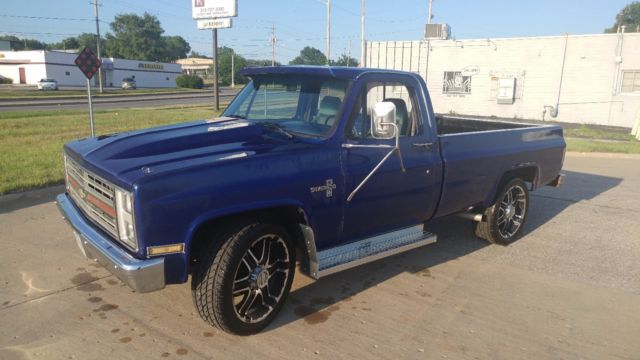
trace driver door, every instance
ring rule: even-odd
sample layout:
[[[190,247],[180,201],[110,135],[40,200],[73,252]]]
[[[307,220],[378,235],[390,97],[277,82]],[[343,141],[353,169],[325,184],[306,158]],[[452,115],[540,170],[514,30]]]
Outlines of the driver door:
[[[432,137],[426,107],[420,102],[419,85],[412,77],[403,75],[387,76],[368,76],[360,90],[357,101],[345,129],[346,143],[356,145],[395,145],[395,139],[388,140],[376,139],[371,136],[371,110],[377,102],[386,101],[394,103],[396,107],[396,119],[400,134],[399,140],[402,157],[406,171],[402,171],[398,154],[393,154],[363,186],[355,195],[351,201],[347,201],[347,197],[365,178],[391,149],[385,148],[371,148],[343,147],[341,151],[344,166],[345,180],[345,212],[342,233],[342,242],[348,242],[424,222],[431,217],[438,199],[441,179],[441,169],[437,143]]]

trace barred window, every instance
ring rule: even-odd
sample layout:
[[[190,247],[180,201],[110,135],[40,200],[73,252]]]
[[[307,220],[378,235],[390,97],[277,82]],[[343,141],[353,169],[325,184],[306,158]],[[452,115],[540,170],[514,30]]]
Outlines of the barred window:
[[[621,92],[625,93],[636,92],[640,92],[640,70],[635,70],[633,71],[623,71]]]

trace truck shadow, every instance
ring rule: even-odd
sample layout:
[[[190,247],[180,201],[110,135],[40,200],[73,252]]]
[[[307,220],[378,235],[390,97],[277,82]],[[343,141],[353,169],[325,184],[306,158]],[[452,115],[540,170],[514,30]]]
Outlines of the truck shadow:
[[[302,318],[309,326],[327,321],[333,312],[347,306],[351,309],[354,305],[347,305],[354,295],[376,286],[390,279],[406,273],[421,277],[430,277],[430,267],[457,259],[491,245],[473,234],[473,224],[469,221],[453,215],[430,222],[427,227],[429,231],[438,235],[438,241],[433,244],[332,275],[315,282],[300,285],[298,280],[294,280],[294,287],[281,313],[267,329],[269,331]],[[619,185],[623,179],[569,171],[565,171],[566,177],[563,187],[558,189],[547,187],[532,193],[528,217],[521,239],[549,221],[572,205],[581,201],[589,200]],[[429,296],[423,290],[416,285],[415,294]],[[400,292],[394,296],[407,296],[411,294]],[[298,278],[305,276],[298,273]]]
[[[39,189],[5,195],[0,196],[0,214],[8,213],[54,201],[56,196],[65,191],[64,185],[58,185]]]

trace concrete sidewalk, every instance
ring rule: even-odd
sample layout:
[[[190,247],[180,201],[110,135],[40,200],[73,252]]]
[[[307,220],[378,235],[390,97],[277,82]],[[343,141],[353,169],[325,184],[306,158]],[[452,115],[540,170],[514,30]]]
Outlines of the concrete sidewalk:
[[[157,293],[135,294],[106,271],[83,258],[67,225],[61,220],[51,196],[60,189],[15,197],[11,203],[0,204],[0,322],[0,359],[131,359],[164,358],[205,359],[520,359],[638,359],[640,352],[640,244],[637,240],[640,233],[640,161],[636,158],[611,158],[567,154],[565,170],[567,177],[563,189],[545,188],[533,193],[524,237],[508,247],[492,246],[474,237],[469,221],[451,217],[431,223],[430,228],[440,236],[436,244],[343,272],[313,283],[296,273],[293,291],[278,319],[262,333],[251,337],[235,337],[213,329],[198,318],[192,306],[189,284],[171,286]]]

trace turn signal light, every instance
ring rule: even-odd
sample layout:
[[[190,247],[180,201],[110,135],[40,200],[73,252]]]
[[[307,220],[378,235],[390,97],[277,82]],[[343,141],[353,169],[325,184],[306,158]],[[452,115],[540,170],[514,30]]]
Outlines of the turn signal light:
[[[147,248],[147,252],[148,256],[155,256],[168,254],[175,253],[180,253],[184,252],[184,245],[185,244],[182,243],[178,244],[174,244],[162,246],[158,246],[150,247]]]

